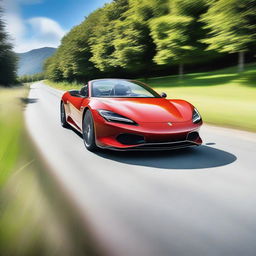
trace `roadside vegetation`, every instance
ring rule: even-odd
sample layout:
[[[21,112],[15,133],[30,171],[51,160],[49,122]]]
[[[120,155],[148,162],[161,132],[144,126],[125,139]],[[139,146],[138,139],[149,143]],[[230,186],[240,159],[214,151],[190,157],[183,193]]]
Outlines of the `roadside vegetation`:
[[[30,83],[42,80],[44,79],[44,73],[36,73],[38,74],[30,75],[24,75],[19,77],[18,80],[19,83]]]
[[[0,6],[0,86],[9,86],[12,84],[16,83],[16,77],[17,59],[16,55],[13,51],[13,47],[11,43],[10,42],[8,34],[5,30],[5,24],[3,20],[2,19],[3,12],[2,11],[1,4]]]
[[[77,215],[72,212],[68,207],[68,203],[57,188],[56,183],[49,179],[48,172],[27,133],[24,124],[24,120],[23,111],[29,103],[27,97],[29,90],[28,85],[14,85],[23,82],[31,82],[36,80],[43,79],[41,75],[22,77],[19,82],[16,75],[16,58],[11,45],[2,20],[2,13],[0,8],[0,133],[1,137],[0,142],[0,255],[26,256],[31,255],[45,255],[49,256],[66,255],[97,255],[92,246],[91,240],[85,233],[80,221],[77,220]]]
[[[24,127],[23,112],[27,104],[34,104],[27,101],[28,89],[27,85],[9,88],[0,88],[0,132],[1,136],[0,147],[0,254],[17,256],[38,255],[56,256],[59,255],[97,255],[93,248],[93,244],[90,237],[85,232],[77,215],[68,207],[69,203],[59,190],[56,182],[50,177],[47,169],[30,139]]]
[[[212,72],[196,73],[186,74],[182,80],[177,76],[171,76],[151,78],[146,80],[140,79],[142,81],[147,83],[160,93],[165,91],[168,95],[168,98],[179,98],[187,100],[196,106],[200,111],[205,122],[212,124],[247,130],[256,132],[256,64],[247,64],[243,73],[236,73],[236,67],[234,67]],[[78,83],[58,82],[46,81],[47,84],[58,89],[65,90],[76,89],[80,89],[82,85]]]
[[[115,0],[90,14],[82,23],[72,29],[63,39],[55,54],[46,61],[45,66],[46,78],[55,81],[85,81],[97,77],[152,77],[164,74],[179,74],[181,78],[188,69],[193,71],[201,69],[205,71],[235,65],[235,60],[238,65],[237,73],[243,71],[245,61],[255,61],[256,20],[256,9],[255,0],[221,0],[217,1],[207,0],[144,0],[140,1],[134,0]]]
[[[83,85],[83,83],[75,82],[56,82],[49,80],[45,80],[45,83],[50,86],[55,88],[56,89],[63,90],[63,91],[75,89],[74,90],[82,89],[81,88]]]
[[[22,128],[23,120],[21,112],[22,108],[22,100],[25,99],[29,88],[19,87],[13,88],[0,88],[0,132],[1,136],[0,149],[0,188],[10,176],[16,165],[23,150],[22,147],[22,135],[23,131]]]
[[[9,176],[11,171],[16,163],[20,153],[21,143],[21,125],[22,121],[21,110],[21,99],[25,97],[27,93],[28,89],[24,87],[15,87],[11,89],[5,87],[11,87],[11,85],[17,83],[16,71],[17,65],[16,67],[17,62],[8,34],[5,29],[5,24],[2,18],[3,13],[0,5],[0,132],[1,136],[0,147],[0,188],[4,183]]]

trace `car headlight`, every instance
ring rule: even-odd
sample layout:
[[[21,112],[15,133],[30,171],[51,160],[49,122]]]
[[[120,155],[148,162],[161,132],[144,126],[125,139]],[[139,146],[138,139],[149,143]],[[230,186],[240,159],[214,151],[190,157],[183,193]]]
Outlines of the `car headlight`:
[[[192,116],[193,123],[197,123],[201,122],[202,119],[197,109],[195,108],[194,107],[193,114],[193,118]]]
[[[123,116],[118,114],[111,111],[105,110],[98,110],[99,114],[106,120],[110,122],[117,122],[127,124],[136,125],[136,123],[132,120]]]

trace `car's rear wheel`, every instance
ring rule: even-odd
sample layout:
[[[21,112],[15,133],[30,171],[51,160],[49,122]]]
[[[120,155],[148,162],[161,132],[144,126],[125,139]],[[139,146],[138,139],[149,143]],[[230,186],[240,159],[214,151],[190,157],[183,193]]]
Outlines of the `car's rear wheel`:
[[[66,120],[66,114],[64,106],[64,104],[65,103],[61,102],[60,110],[60,114],[61,122],[62,127],[67,128],[69,128],[70,127]]]
[[[97,148],[97,144],[96,146],[95,140],[94,123],[93,118],[91,113],[90,110],[87,110],[84,116],[83,123],[83,138],[85,146],[89,151],[95,151]]]

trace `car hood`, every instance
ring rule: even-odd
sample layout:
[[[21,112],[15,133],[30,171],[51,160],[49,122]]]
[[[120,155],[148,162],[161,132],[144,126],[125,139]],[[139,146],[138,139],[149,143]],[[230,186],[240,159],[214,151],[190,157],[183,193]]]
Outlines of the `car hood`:
[[[185,101],[181,100],[169,100],[162,98],[144,98],[120,99],[122,98],[114,99],[104,99],[100,98],[102,99],[98,99],[101,109],[109,110],[129,118],[138,123],[145,122],[185,122],[191,120],[192,116],[193,106],[189,103]]]

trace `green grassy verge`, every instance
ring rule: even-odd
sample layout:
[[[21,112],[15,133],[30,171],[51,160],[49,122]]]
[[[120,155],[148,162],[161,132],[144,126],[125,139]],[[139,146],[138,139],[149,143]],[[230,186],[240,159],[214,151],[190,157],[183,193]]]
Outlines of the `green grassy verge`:
[[[27,101],[28,87],[16,87],[7,89],[0,88],[0,132],[1,136],[0,145],[0,255],[26,256],[29,255],[45,255],[49,256],[64,255],[97,255],[93,247],[93,243],[90,237],[85,232],[77,215],[69,206],[63,193],[60,193],[59,188],[54,180],[49,174],[40,156],[39,156],[24,127],[23,116],[23,111],[26,106]]]
[[[168,94],[168,98],[178,98],[187,100],[196,106],[200,111],[205,122],[212,124],[247,130],[256,132],[256,64],[249,64],[245,66],[245,71],[239,74],[237,72],[237,67],[229,68],[212,72],[186,74],[182,80],[175,76],[170,76],[154,78],[150,78],[146,82],[156,90],[159,92],[165,92]],[[57,83],[47,81],[48,84],[53,87],[65,90],[80,88],[82,86],[76,83],[70,84],[65,82]]]
[[[47,84],[57,89],[61,90],[65,90],[80,89],[82,85],[82,84],[75,82],[71,83],[67,82],[54,82],[49,80],[45,80],[46,84]]]
[[[28,89],[24,87],[15,87],[17,88],[6,89],[0,88],[0,132],[1,136],[0,147],[0,164],[1,162],[0,171],[0,187],[2,186],[11,173],[18,161],[20,154],[22,150],[21,144],[22,132],[22,117],[21,113],[22,107],[22,99],[25,98],[28,91]]]

